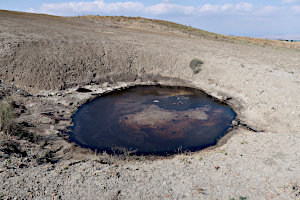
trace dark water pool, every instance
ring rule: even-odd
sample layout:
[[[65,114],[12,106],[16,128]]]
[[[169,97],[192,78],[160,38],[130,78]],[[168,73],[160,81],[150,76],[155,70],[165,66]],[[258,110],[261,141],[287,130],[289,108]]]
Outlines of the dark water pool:
[[[71,140],[82,146],[96,150],[111,153],[116,149],[121,149],[136,150],[136,155],[146,155],[150,154],[161,155],[167,155],[176,153],[178,149],[195,151],[216,144],[217,140],[226,133],[236,115],[230,108],[213,100],[197,90],[180,87],[146,86],[139,86],[121,91],[117,91],[98,98],[80,107],[73,117],[73,121],[74,125],[70,136]]]

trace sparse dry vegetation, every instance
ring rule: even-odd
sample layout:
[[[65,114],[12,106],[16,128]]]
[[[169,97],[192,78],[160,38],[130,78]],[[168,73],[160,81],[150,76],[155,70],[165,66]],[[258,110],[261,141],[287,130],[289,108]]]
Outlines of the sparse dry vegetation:
[[[168,21],[152,19],[149,19],[140,17],[136,17],[114,16],[103,16],[87,15],[85,16],[78,16],[78,19],[79,18],[96,21],[101,22],[104,24],[109,23],[111,23],[123,26],[134,26],[137,22],[139,25],[139,27],[150,28],[164,31],[171,32],[177,31],[188,35],[193,36],[209,39],[217,40],[221,40],[222,41],[226,40],[230,41],[234,38],[224,35],[218,34],[212,32],[206,31],[189,26],[176,23]]]
[[[9,134],[12,132],[13,126],[13,121],[15,117],[15,113],[12,106],[10,101],[8,99],[4,99],[0,101],[0,132],[3,134]]]
[[[224,35],[202,30],[197,28],[168,21],[152,19],[150,19],[139,17],[112,16],[87,15],[85,16],[76,16],[79,18],[99,22],[103,25],[126,26],[131,26],[137,28],[142,28],[149,30],[153,29],[154,30],[159,30],[164,32],[181,33],[192,37],[208,39],[220,41],[224,41],[236,43],[239,43],[255,45],[264,46],[264,47],[269,46],[277,48],[283,48],[292,49],[300,52],[300,42],[293,41],[273,40],[257,38]]]
[[[197,59],[193,59],[190,63],[189,65],[191,69],[192,69],[194,74],[196,74],[200,72],[201,68],[200,68],[203,63],[202,61]]]

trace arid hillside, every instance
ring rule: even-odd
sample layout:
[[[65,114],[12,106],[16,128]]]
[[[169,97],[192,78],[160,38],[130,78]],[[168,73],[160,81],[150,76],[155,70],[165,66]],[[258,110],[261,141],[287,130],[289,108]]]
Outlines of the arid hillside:
[[[72,17],[62,17],[6,11],[0,11],[0,100],[8,99],[16,114],[13,124],[21,126],[12,134],[0,132],[0,199],[95,199],[99,198],[108,199],[229,199],[296,199],[300,196],[300,144],[300,48],[299,42],[279,41],[221,35],[170,22],[140,18],[90,16]],[[185,152],[168,158],[112,156],[83,148],[70,141],[66,128],[72,125],[72,116],[80,106],[88,101],[111,91],[138,85],[158,85],[156,84],[189,87],[199,89],[216,99],[231,106],[237,114],[229,132],[215,146],[196,152]]]

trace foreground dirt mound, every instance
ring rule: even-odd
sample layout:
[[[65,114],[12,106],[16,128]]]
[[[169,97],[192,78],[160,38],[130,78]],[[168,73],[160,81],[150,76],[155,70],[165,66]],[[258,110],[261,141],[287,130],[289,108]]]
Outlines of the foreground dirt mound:
[[[300,104],[300,55],[295,46],[282,48],[270,41],[266,44],[237,42],[230,39],[196,36],[185,32],[166,29],[160,24],[152,27],[140,25],[141,21],[134,19],[126,23],[122,20],[91,18],[69,18],[4,11],[0,11],[0,94],[13,100],[18,114],[16,121],[29,131],[35,142],[23,140],[21,136],[0,136],[6,149],[10,149],[9,153],[1,150],[0,177],[1,182],[0,195],[4,200],[13,197],[24,199],[32,198],[41,199],[59,198],[66,199],[83,198],[94,199],[100,196],[106,199],[154,199],[224,199],[237,198],[269,199],[274,197],[278,199],[296,199],[300,194],[299,132]],[[216,147],[199,152],[182,154],[169,159],[157,160],[148,160],[144,156],[133,161],[125,156],[121,160],[111,156],[95,153],[67,141],[68,135],[61,131],[72,124],[72,116],[78,107],[87,101],[115,89],[120,89],[135,85],[149,84],[178,85],[200,89],[231,106],[238,115],[233,125],[233,130],[222,139]],[[197,67],[197,74],[190,65],[195,60],[203,65]]]

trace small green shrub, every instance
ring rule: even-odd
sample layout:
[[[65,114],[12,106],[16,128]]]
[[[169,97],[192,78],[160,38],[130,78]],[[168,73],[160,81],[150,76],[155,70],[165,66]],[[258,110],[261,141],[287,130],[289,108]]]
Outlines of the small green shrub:
[[[190,63],[189,66],[193,71],[194,74],[196,74],[200,72],[201,68],[201,66],[203,63],[202,61],[197,59],[193,59]]]
[[[12,106],[10,101],[6,99],[4,99],[0,101],[0,132],[2,132],[4,134],[10,134],[12,130],[13,126],[13,121],[15,117],[15,113]]]

